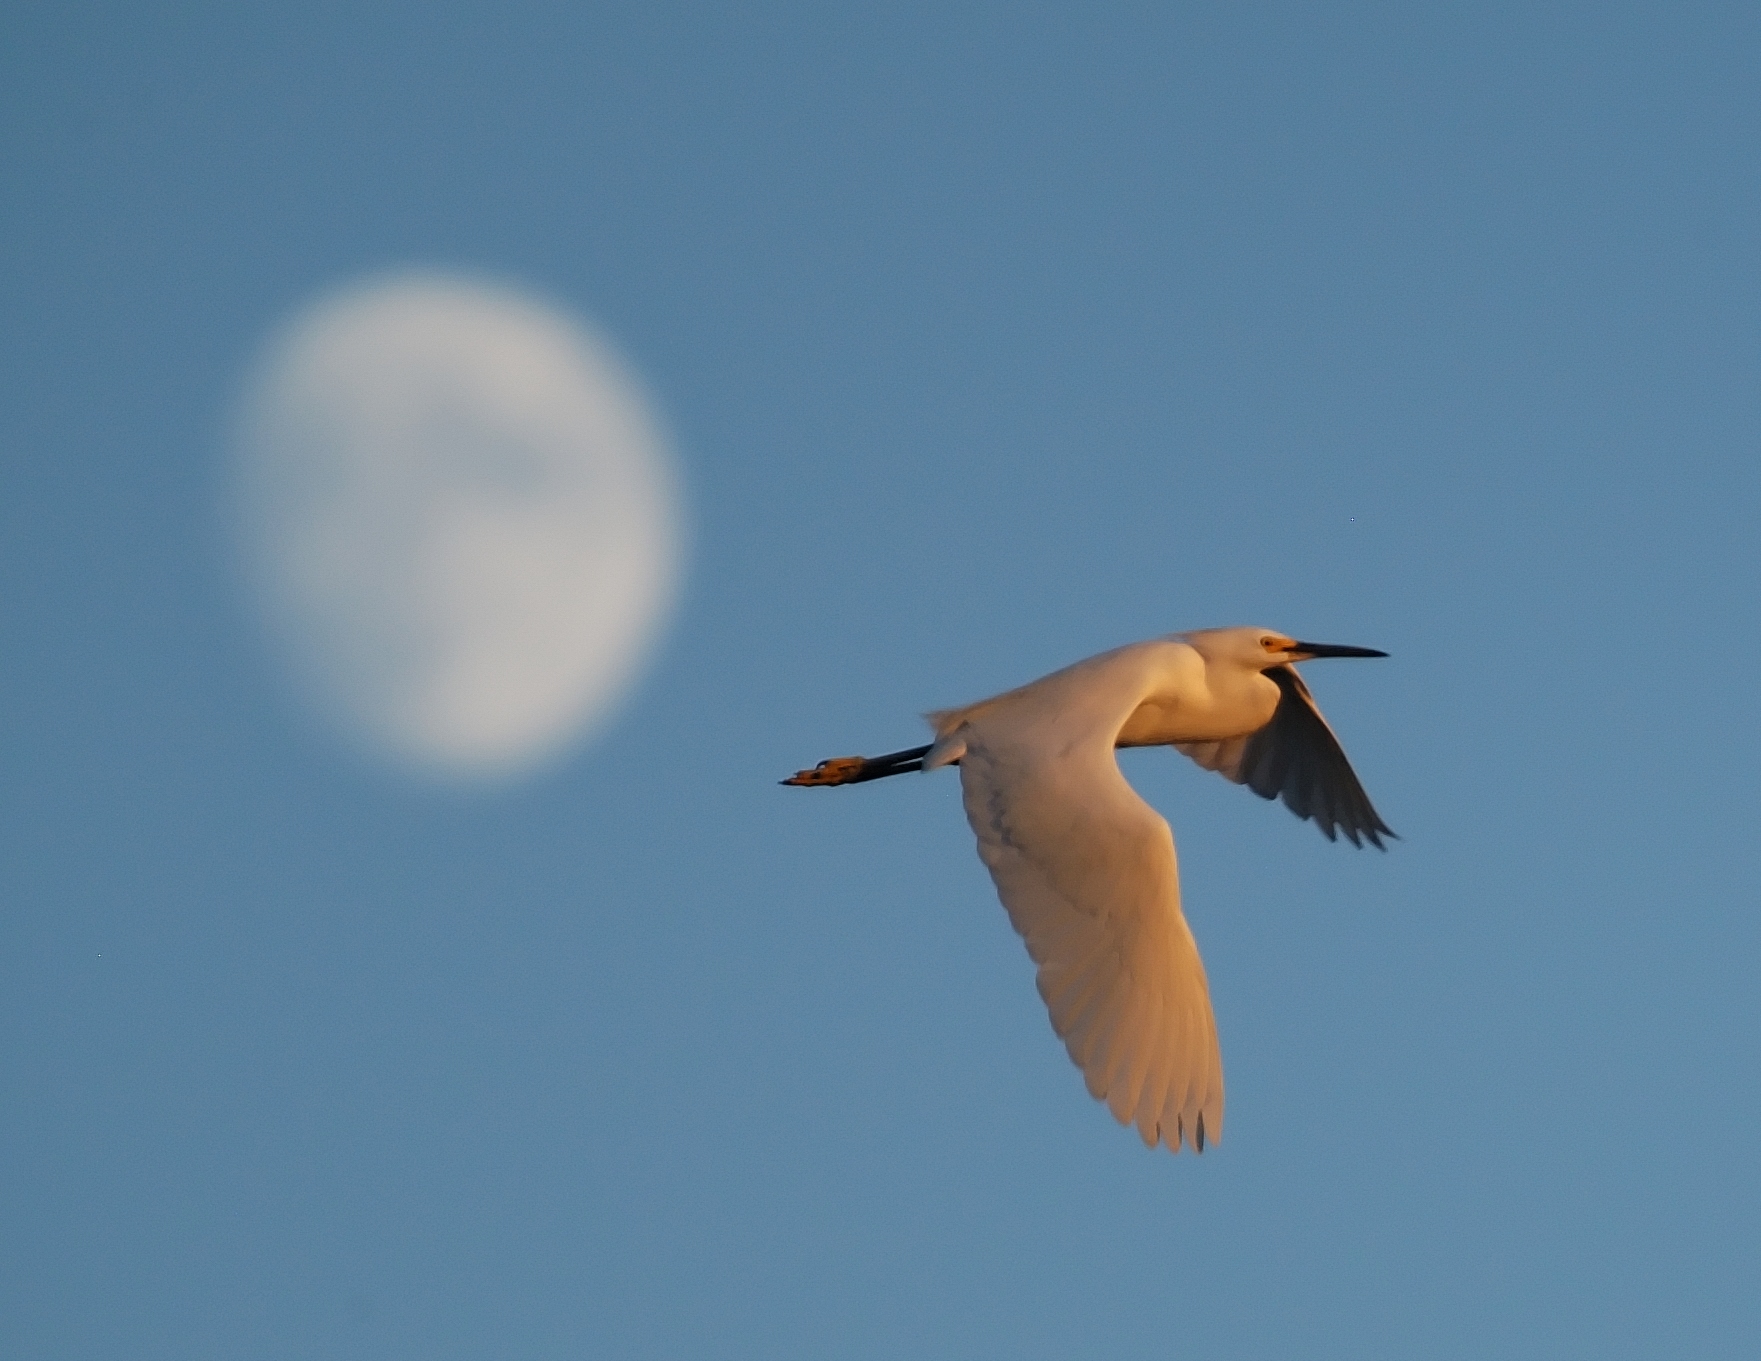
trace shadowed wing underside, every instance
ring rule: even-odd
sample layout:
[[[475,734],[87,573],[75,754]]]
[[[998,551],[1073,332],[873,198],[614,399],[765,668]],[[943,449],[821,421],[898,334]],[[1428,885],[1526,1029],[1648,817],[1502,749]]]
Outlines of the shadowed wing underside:
[[[1135,1124],[1146,1143],[1201,1149],[1221,1136],[1223,1077],[1208,988],[1195,942],[1181,913],[1174,844],[1168,824],[1135,793],[1118,768],[1113,746],[1118,723],[1083,734],[1046,732],[988,714],[960,730],[965,743],[960,768],[966,811],[1001,899],[1038,968],[1038,985],[1055,1029],[1093,1094],[1124,1124]]]
[[[1216,771],[1267,799],[1280,798],[1298,818],[1312,819],[1330,841],[1341,831],[1354,846],[1366,841],[1383,850],[1382,837],[1396,836],[1375,810],[1333,732],[1318,709],[1305,683],[1291,665],[1269,668],[1264,674],[1278,685],[1282,696],[1270,723],[1251,734],[1218,742],[1177,743],[1175,748],[1205,768]]]

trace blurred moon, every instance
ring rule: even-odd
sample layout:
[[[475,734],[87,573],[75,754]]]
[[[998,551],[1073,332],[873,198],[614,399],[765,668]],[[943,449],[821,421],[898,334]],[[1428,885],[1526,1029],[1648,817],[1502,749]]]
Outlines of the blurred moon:
[[[683,539],[672,460],[635,378],[607,343],[582,325],[513,290],[444,275],[406,274],[374,279],[323,298],[296,316],[271,343],[247,390],[237,444],[236,510],[245,562],[271,633],[303,691],[331,718],[381,752],[441,776],[502,777],[538,764],[584,736],[629,687],[674,601]]]

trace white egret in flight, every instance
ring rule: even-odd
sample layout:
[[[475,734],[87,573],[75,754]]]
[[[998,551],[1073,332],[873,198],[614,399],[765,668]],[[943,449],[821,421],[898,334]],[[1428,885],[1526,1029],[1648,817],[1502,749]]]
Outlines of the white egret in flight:
[[[1127,784],[1113,755],[1116,747],[1166,745],[1317,825],[1331,841],[1341,832],[1356,846],[1394,835],[1376,812],[1293,663],[1317,658],[1386,656],[1377,650],[1303,642],[1263,628],[1198,630],[1123,647],[1083,661],[992,699],[929,714],[934,743],[874,758],[833,758],[782,782],[793,785],[847,785],[912,771],[959,764],[965,809],[1000,898],[1038,967],[1038,986],[1054,1026],[1089,1088],[1122,1124],[1135,1124],[1146,1144],[1202,1149],[1223,1130],[1223,1077],[1207,982],[1194,940],[1181,912],[1175,851],[1170,826]]]

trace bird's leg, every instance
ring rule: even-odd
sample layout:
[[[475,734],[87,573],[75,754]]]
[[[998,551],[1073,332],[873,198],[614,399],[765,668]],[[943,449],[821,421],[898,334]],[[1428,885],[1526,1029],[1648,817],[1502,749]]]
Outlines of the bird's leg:
[[[822,761],[812,769],[798,771],[795,775],[780,782],[785,785],[807,786],[853,784],[922,769],[923,756],[931,749],[926,745],[873,758],[865,758],[858,756],[835,758]]]

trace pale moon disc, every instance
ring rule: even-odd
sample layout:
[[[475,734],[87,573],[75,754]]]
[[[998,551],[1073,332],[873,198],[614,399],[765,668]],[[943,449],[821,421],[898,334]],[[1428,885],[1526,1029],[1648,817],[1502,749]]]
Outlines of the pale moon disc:
[[[673,460],[634,376],[606,341],[553,309],[510,289],[443,274],[403,274],[376,278],[317,300],[273,338],[247,389],[237,438],[236,516],[244,560],[273,639],[301,689],[328,717],[384,754],[445,777],[505,776],[541,763],[583,737],[631,685],[675,598],[683,541]]]

